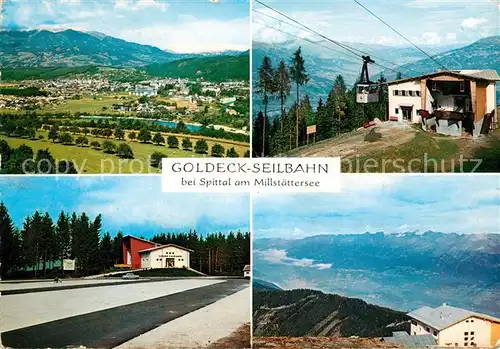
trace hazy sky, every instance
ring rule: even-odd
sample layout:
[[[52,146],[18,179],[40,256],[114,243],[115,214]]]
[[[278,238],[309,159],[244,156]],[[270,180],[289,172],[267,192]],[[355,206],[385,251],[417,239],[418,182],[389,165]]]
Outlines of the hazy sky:
[[[249,231],[250,222],[249,213],[249,195],[231,194],[165,193],[161,192],[161,178],[157,176],[118,176],[108,177],[94,176],[70,177],[60,176],[48,178],[28,176],[10,177],[0,177],[0,202],[4,202],[17,227],[21,228],[25,217],[32,214],[37,210],[49,213],[55,221],[61,210],[68,212],[87,213],[93,220],[97,214],[102,214],[103,231],[109,231],[113,236],[120,230],[126,234],[150,236],[162,232],[185,232],[192,228],[201,233],[235,230]]]
[[[298,238],[321,234],[341,234],[375,232],[398,233],[415,231],[422,232],[430,230],[448,233],[500,233],[500,176],[466,175],[393,175],[355,174],[342,176],[342,192],[337,194],[254,194],[254,220],[253,225],[255,238],[269,237]]]
[[[248,50],[250,45],[249,32],[249,0],[243,0],[179,0],[8,0],[4,1],[3,19],[3,28],[48,29],[52,30],[71,29],[87,31],[97,31],[129,41],[152,45],[164,49],[181,52],[203,52],[229,50]]]
[[[412,41],[418,44],[445,44],[468,43],[487,36],[500,35],[499,18],[500,0],[358,0],[362,4],[395,28]],[[330,0],[310,1],[288,0],[263,0],[262,2],[327,36],[336,40],[389,45],[409,45],[405,41],[381,22],[363,9],[352,0]],[[254,40],[268,42],[279,42],[294,39],[287,35],[254,23],[253,30]],[[299,36],[317,40],[319,38],[286,24],[282,24],[264,15],[254,12],[253,20]],[[283,20],[289,21],[272,11],[256,3],[253,9]]]

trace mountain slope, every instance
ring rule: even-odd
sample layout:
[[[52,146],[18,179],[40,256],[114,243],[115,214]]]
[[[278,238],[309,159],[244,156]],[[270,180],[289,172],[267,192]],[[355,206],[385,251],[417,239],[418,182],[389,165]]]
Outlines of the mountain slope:
[[[491,69],[500,71],[500,36],[493,36],[482,39],[464,47],[448,51],[434,56],[434,59],[446,68],[451,70],[468,69]],[[409,74],[413,75],[430,73],[440,69],[443,69],[434,62],[430,58],[426,58],[401,66],[400,70],[405,71]],[[395,78],[395,72],[386,71],[384,74],[390,78]]]
[[[253,297],[253,316],[254,336],[313,336],[344,337],[349,336],[372,337],[379,337],[391,335],[392,331],[409,330],[408,318],[405,313],[369,304],[359,299],[348,298],[332,294],[326,294],[318,291],[303,289],[287,291],[270,291],[254,290]]]
[[[70,30],[55,32],[44,30],[18,31],[8,30],[10,31],[0,31],[0,66],[7,67],[67,67],[89,65],[112,66],[136,66],[159,62],[165,62],[180,58],[184,56],[163,51],[156,47],[129,42],[99,33]]]
[[[254,250],[253,277],[265,280],[271,280],[286,288],[294,288],[298,281],[325,292],[341,294],[364,299],[377,304],[395,309],[406,311],[426,305],[436,306],[444,302],[457,306],[490,314],[496,316],[500,316],[500,299],[494,295],[500,293],[500,234],[447,234],[436,232],[428,232],[421,234],[411,233],[389,234],[379,233],[371,234],[321,235],[295,240],[271,239],[254,239]],[[290,262],[275,257],[285,255]],[[302,266],[305,262],[310,263],[309,267]]]
[[[171,62],[148,65],[144,69],[146,73],[153,76],[164,77],[197,78],[203,78],[206,80],[215,81],[238,80],[249,80],[249,51],[237,55],[225,56],[213,56],[183,59]]]
[[[253,277],[252,284],[253,289],[268,290],[281,290],[281,288],[274,284],[273,283],[258,279],[254,278]]]

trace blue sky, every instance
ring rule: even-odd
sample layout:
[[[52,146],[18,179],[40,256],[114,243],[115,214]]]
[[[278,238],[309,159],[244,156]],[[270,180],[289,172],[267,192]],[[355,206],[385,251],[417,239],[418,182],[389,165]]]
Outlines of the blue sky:
[[[500,35],[499,18],[500,0],[358,0],[365,6],[398,30],[405,36],[415,43],[423,45],[438,45],[464,43],[469,43],[488,36]],[[379,44],[394,46],[409,44],[382,23],[363,9],[352,0],[320,1],[276,0],[263,0],[264,3],[335,40]],[[253,40],[267,42],[280,42],[291,40],[289,36],[258,24],[253,24]],[[278,28],[301,37],[317,40],[319,38],[298,29],[278,22],[263,15],[253,12],[253,20]],[[256,3],[254,9],[285,20],[277,14]]]
[[[487,176],[451,175],[440,176],[426,175],[388,175],[355,174],[342,176],[342,192],[335,194],[254,194],[254,217],[253,226],[255,238],[265,238],[277,237],[293,239],[322,234],[356,234],[370,232],[398,233],[415,231],[424,232],[429,230],[447,233],[500,233],[500,176],[496,175]]]
[[[126,234],[149,237],[156,233],[165,232],[184,232],[194,228],[200,233],[220,231],[224,233],[237,230],[249,231],[249,195],[231,194],[161,193],[161,176],[92,176],[68,177],[64,176],[48,177],[19,176],[18,177],[0,177],[0,202],[4,202],[16,226],[21,228],[25,217],[37,211],[48,212],[55,221],[60,211],[86,213],[93,219],[99,212],[103,217],[103,232],[108,231],[114,236],[120,230]]]
[[[46,29],[53,30],[72,29],[84,31],[95,31],[130,41],[156,46],[160,48],[180,52],[206,52],[228,50],[249,50],[249,0],[158,0],[3,0],[3,28]]]

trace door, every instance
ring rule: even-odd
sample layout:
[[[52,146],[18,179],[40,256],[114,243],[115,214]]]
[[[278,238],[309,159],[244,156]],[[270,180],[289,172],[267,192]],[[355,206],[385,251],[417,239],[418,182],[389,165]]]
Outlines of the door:
[[[166,258],[166,268],[174,268],[175,266],[175,259],[173,258]]]
[[[410,121],[410,123],[412,119],[412,115],[413,107],[401,107],[402,113],[402,117],[403,121]]]
[[[131,252],[129,249],[127,252],[127,263],[125,263],[130,265],[132,263]]]

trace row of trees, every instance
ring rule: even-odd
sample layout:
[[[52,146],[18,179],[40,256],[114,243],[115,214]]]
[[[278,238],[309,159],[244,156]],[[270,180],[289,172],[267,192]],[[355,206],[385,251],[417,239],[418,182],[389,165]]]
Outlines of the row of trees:
[[[32,148],[26,145],[22,145],[17,148],[11,148],[5,140],[0,140],[0,157],[1,161],[0,166],[0,174],[77,174],[77,171],[72,161],[60,159],[56,161],[48,149],[41,149],[35,154]]]
[[[55,221],[49,214],[37,211],[25,218],[22,228],[16,228],[4,204],[0,202],[0,244],[1,278],[14,277],[22,272],[30,274],[35,277],[54,275],[54,269],[59,276],[62,272],[60,266],[62,260],[68,258],[76,260],[76,274],[81,275],[88,275],[98,273],[110,268],[115,264],[123,263],[122,248],[123,233],[119,232],[113,239],[108,232],[102,234],[102,217],[98,214],[93,220],[85,213],[67,213],[62,210]],[[239,232],[226,234],[216,233],[201,236],[194,230],[187,233],[165,233],[156,235],[150,240],[157,243],[164,244],[173,243],[194,250],[191,256],[191,267],[208,274],[239,273],[245,265],[250,263],[250,234]]]
[[[62,211],[55,222],[49,214],[37,211],[25,218],[23,225],[21,229],[16,228],[4,204],[0,202],[0,254],[2,270],[2,278],[22,272],[30,272],[34,277],[47,275],[48,270],[54,269],[54,265],[66,258],[76,259],[76,272],[80,275],[87,275],[98,272],[111,267],[121,261],[121,241],[123,237],[120,232],[113,240],[109,233],[101,234],[101,214],[92,219],[84,213],[78,214],[74,212],[70,214]]]
[[[88,133],[94,132],[93,136],[98,136],[109,137],[113,135],[115,130],[117,129],[122,131],[122,138],[124,135],[123,130],[132,130],[139,132],[143,129],[153,132],[159,132],[200,136],[214,138],[225,139],[242,142],[249,142],[249,136],[245,134],[229,132],[222,129],[216,129],[212,126],[204,125],[197,129],[190,128],[184,122],[180,121],[172,127],[148,120],[119,117],[112,117],[105,119],[84,119],[79,116],[59,115],[55,114],[51,117],[44,115],[39,115],[35,112],[30,111],[26,111],[22,114],[0,113],[0,133],[5,133],[10,135],[20,132],[15,130],[27,129],[36,130],[45,125],[64,127],[61,131],[79,133],[78,129]],[[117,134],[117,139],[121,134]],[[94,128],[99,130],[92,131]]]
[[[263,110],[259,112],[253,123],[253,150],[254,156],[273,156],[285,153],[295,148],[307,144],[307,126],[316,125],[316,141],[324,140],[356,129],[374,118],[385,119],[388,97],[386,89],[380,87],[380,95],[379,102],[366,105],[356,103],[356,88],[348,89],[343,78],[340,74],[334,80],[330,91],[326,99],[320,98],[314,111],[308,94],[301,98],[300,93],[300,87],[308,83],[309,79],[306,70],[306,65],[300,46],[292,58],[289,67],[282,59],[277,68],[273,68],[272,63],[269,57],[264,57],[258,73],[258,92],[262,96]],[[273,119],[269,118],[267,109],[269,102],[273,99],[278,99],[280,103],[280,116]],[[284,108],[292,89],[292,82],[295,86],[296,94],[296,100],[288,111]],[[382,83],[387,80],[382,75],[377,82]]]

